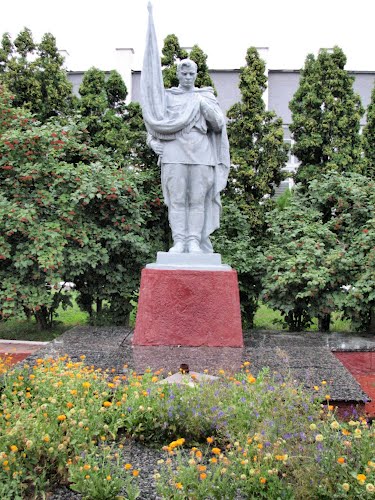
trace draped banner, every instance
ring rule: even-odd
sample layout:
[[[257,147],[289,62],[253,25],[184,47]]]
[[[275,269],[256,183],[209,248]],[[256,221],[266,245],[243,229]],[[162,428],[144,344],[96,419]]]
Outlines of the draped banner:
[[[144,119],[146,123],[153,123],[163,120],[165,109],[165,98],[160,57],[157,42],[152,12],[152,5],[150,1],[147,7],[149,12],[145,51],[141,76],[141,101]]]

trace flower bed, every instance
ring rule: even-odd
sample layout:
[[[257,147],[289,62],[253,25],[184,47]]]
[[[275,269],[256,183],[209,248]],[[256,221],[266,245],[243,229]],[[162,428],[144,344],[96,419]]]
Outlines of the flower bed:
[[[37,360],[36,365],[12,369],[3,375],[0,414],[0,499],[36,497],[63,484],[91,499],[136,498],[139,494],[139,481],[145,471],[124,460],[121,450],[127,440],[138,440],[147,445],[164,449],[165,458],[158,461],[157,470],[152,471],[158,494],[164,498],[372,498],[375,490],[375,467],[374,432],[364,419],[344,423],[337,421],[329,403],[329,393],[325,405],[291,381],[264,370],[255,378],[250,372],[250,363],[246,362],[239,374],[232,376],[222,373],[218,380],[187,385],[160,384],[162,373],[128,373],[121,375],[84,365],[84,355],[79,363],[74,363],[65,356],[57,360]],[[327,391],[324,380],[320,389]]]

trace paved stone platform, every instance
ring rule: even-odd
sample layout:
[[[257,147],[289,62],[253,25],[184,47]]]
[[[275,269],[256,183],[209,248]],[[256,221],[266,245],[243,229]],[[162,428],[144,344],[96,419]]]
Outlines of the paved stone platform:
[[[332,401],[350,404],[358,403],[363,405],[368,398],[356,380],[331,351],[346,350],[353,350],[354,346],[359,350],[375,351],[375,342],[371,337],[361,336],[354,337],[342,334],[323,334],[315,332],[292,333],[286,332],[260,331],[245,332],[243,348],[132,346],[132,329],[116,327],[103,327],[97,328],[86,326],[73,328],[28,357],[26,362],[32,362],[37,358],[68,354],[74,360],[79,360],[79,356],[85,355],[87,364],[104,369],[113,369],[120,374],[132,369],[142,374],[148,367],[154,370],[162,368],[167,372],[177,372],[181,364],[186,363],[192,371],[201,372],[206,369],[213,375],[221,369],[232,373],[238,371],[243,361],[250,361],[252,373],[256,375],[263,367],[269,367],[271,371],[290,375],[299,383],[312,390],[314,385],[319,385],[326,379]]]

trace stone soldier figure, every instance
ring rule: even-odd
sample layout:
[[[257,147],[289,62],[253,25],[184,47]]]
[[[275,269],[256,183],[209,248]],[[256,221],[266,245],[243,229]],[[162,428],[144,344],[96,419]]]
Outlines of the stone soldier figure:
[[[225,124],[225,119],[211,87],[198,88],[194,86],[197,74],[197,67],[194,61],[187,59],[181,61],[177,66],[178,87],[164,90],[158,51],[152,17],[151,5],[149,3],[149,23],[143,69],[141,79],[141,92],[143,116],[148,133],[148,144],[159,156],[163,194],[168,210],[169,223],[172,231],[173,245],[169,252],[176,253],[210,253],[214,251],[208,235],[219,227],[221,210],[220,193],[226,185],[230,163],[228,141]]]

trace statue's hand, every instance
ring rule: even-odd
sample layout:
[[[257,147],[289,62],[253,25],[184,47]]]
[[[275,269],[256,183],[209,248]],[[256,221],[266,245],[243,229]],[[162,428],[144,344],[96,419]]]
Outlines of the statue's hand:
[[[163,146],[161,142],[159,141],[154,141],[156,140],[152,141],[151,146],[155,153],[160,156],[163,154]]]

